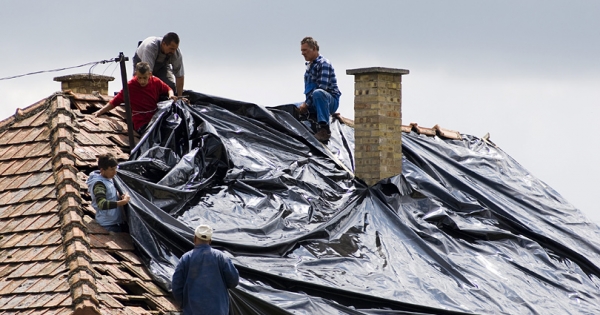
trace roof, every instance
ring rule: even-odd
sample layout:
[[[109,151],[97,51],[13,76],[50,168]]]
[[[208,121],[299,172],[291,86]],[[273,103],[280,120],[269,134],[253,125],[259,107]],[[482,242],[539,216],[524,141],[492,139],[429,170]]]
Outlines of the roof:
[[[127,160],[128,140],[123,109],[116,109],[111,117],[91,120],[89,114],[107,103],[108,96],[57,93],[24,109],[17,110],[16,114],[0,122],[0,314],[84,314],[161,314],[178,309],[172,304],[169,294],[154,283],[141,258],[137,255],[130,236],[123,233],[109,233],[94,221],[94,211],[90,204],[85,181],[88,173],[96,167],[96,155],[111,151],[121,160]]]
[[[177,310],[168,293],[154,283],[151,275],[138,255],[128,234],[109,233],[96,223],[86,185],[87,174],[96,167],[96,156],[110,151],[121,160],[128,160],[128,140],[124,109],[119,107],[100,119],[92,119],[90,114],[101,108],[110,99],[106,96],[66,92],[55,94],[24,109],[18,109],[14,115],[0,122],[0,216],[0,314],[22,313],[29,314],[95,314],[99,313],[120,314],[156,314]],[[424,135],[460,139],[461,133],[437,127],[425,128],[414,123],[402,127],[404,132],[413,131]],[[337,115],[338,119],[353,127],[353,121]]]

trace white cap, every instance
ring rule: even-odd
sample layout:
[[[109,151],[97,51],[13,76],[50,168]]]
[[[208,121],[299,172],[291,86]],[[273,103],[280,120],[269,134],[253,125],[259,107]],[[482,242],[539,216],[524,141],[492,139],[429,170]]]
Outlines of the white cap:
[[[199,225],[195,230],[195,235],[198,239],[207,240],[211,240],[213,231],[211,227],[207,225]]]

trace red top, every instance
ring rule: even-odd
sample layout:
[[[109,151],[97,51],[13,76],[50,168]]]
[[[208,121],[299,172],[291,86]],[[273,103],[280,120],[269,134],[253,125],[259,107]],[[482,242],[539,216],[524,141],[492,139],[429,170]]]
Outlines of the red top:
[[[136,77],[130,80],[128,84],[132,114],[132,118],[133,126],[136,131],[148,123],[151,119],[156,111],[160,95],[168,93],[171,88],[157,77],[151,76],[148,83],[144,88],[140,85]],[[123,89],[109,102],[114,106],[124,104]]]

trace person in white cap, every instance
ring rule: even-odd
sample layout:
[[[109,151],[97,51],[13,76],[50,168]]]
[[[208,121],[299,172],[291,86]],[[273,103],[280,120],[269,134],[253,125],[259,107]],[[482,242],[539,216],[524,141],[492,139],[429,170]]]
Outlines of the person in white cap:
[[[229,258],[220,251],[212,248],[210,244],[212,240],[213,229],[207,225],[200,225],[195,229],[194,238],[194,249],[184,254],[181,258],[172,277],[172,290],[175,301],[179,304],[184,315],[198,315],[202,314],[219,315],[229,315],[229,299],[228,290],[236,287],[239,282],[239,273]]]

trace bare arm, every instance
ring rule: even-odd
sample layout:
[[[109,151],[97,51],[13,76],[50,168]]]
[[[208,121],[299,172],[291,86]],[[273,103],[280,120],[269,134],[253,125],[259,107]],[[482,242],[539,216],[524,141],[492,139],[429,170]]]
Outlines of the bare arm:
[[[176,84],[177,96],[180,97],[182,96],[183,89],[184,83],[184,76],[180,76],[182,77],[176,77]]]
[[[111,110],[116,107],[109,102],[103,107],[103,108],[93,114],[96,117],[98,117]]]

